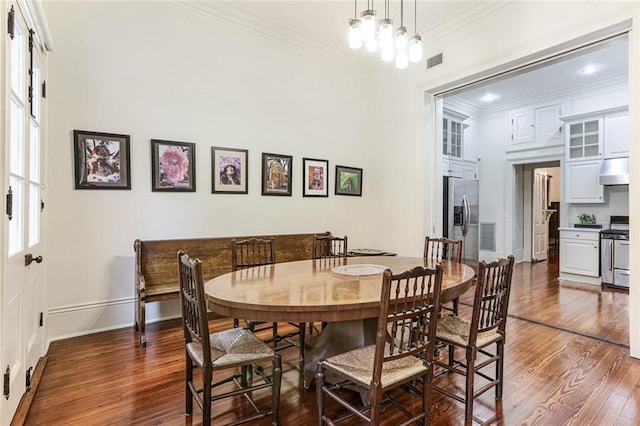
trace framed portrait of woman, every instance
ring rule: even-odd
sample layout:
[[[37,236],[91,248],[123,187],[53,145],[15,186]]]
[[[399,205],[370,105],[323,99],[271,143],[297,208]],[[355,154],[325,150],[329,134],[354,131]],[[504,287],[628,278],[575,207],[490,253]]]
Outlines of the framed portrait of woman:
[[[212,147],[212,193],[231,194],[248,194],[248,150],[231,148],[216,147]]]
[[[196,192],[195,171],[195,144],[191,143],[160,140],[151,139],[152,166],[152,192]]]

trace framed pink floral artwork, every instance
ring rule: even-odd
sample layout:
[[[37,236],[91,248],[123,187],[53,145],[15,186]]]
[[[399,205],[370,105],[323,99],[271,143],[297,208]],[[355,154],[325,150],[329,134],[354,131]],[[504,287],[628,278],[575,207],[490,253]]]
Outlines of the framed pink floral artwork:
[[[157,192],[196,192],[195,169],[195,144],[193,143],[158,140],[151,139],[152,168],[152,191]]]

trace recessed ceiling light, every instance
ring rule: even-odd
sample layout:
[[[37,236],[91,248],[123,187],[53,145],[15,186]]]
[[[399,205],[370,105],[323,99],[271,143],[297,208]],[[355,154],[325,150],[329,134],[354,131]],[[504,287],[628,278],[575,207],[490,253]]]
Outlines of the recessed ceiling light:
[[[582,74],[589,75],[594,73],[598,71],[600,67],[599,66],[590,64],[581,69],[580,71]]]
[[[499,98],[499,96],[495,94],[491,93],[488,93],[479,99],[486,102],[491,102]]]

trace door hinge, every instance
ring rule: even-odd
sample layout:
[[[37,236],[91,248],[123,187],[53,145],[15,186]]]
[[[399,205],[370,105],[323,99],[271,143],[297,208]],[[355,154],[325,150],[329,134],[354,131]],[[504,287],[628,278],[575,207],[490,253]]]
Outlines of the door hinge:
[[[25,392],[30,390],[31,380],[31,372],[33,369],[33,367],[29,367],[26,372],[25,383]]]
[[[46,98],[46,81],[43,81],[42,86],[42,91],[41,89],[42,94],[42,98]]]
[[[41,206],[41,212],[44,211],[45,205],[44,201],[41,198],[41,203],[40,208]]]
[[[42,327],[43,325],[43,312],[40,312],[39,317],[39,326]]]
[[[4,374],[3,385],[3,395],[8,401],[10,394],[10,366],[8,365]]]
[[[13,40],[15,35],[15,13],[13,5],[12,5],[8,13],[7,28],[8,33],[11,39]]]
[[[11,186],[10,186],[6,195],[6,216],[7,214],[9,220],[11,220],[13,216],[12,215],[13,205],[12,200],[13,202],[13,194]]]

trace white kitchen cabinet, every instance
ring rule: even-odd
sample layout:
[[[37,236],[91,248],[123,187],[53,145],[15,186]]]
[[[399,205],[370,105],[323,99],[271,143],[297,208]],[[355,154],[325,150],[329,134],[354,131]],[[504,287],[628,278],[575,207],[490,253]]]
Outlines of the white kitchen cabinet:
[[[510,144],[512,149],[527,149],[534,146],[539,147],[562,142],[562,123],[560,120],[560,104],[552,105],[529,109],[513,111],[510,115],[511,133],[511,139]]]
[[[571,162],[565,162],[565,199],[567,203],[604,203],[604,186],[599,184],[599,179],[602,160],[587,160],[589,161]]]
[[[464,174],[464,163],[462,159],[457,158],[449,156],[445,156],[443,159],[443,175],[451,177],[463,178]]]
[[[584,119],[566,121],[565,125],[566,143],[566,161],[580,161],[590,159],[599,159],[603,158],[603,152],[602,148],[603,142],[603,118],[602,115]]]
[[[628,111],[625,109],[624,111],[608,114],[604,116],[604,158],[613,158],[628,157],[629,153],[629,132],[628,134],[629,122]]]
[[[467,116],[445,108],[443,112],[442,142],[443,146],[443,175],[462,178],[464,174],[463,145],[464,145],[464,131],[467,126],[462,122],[468,118]]]
[[[464,160],[463,169],[463,178],[467,180],[479,180],[478,162],[469,160]]]
[[[560,230],[560,265],[561,279],[563,273],[589,277],[599,277],[599,255],[600,251],[599,242],[599,232],[572,230]],[[564,278],[571,279],[565,276]]]

